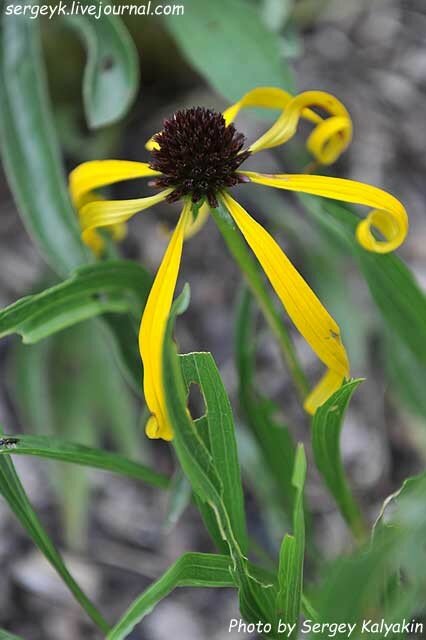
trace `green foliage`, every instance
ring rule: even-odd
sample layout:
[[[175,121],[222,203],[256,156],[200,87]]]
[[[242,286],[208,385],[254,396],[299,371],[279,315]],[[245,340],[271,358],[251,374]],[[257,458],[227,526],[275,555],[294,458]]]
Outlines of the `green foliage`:
[[[316,464],[329,490],[335,499],[343,516],[356,536],[361,537],[364,533],[363,521],[357,505],[352,495],[346,480],[340,453],[340,435],[347,406],[353,393],[362,380],[357,379],[346,383],[329,398],[322,406],[317,409],[312,421],[312,445]]]
[[[417,412],[424,416],[423,394],[407,389],[407,380],[423,380],[426,369],[426,324],[423,320],[426,316],[426,297],[411,272],[401,259],[395,254],[376,254],[365,250],[356,242],[355,233],[358,218],[351,207],[323,199],[316,199],[304,195],[299,197],[322,230],[345,250],[349,248],[353,254],[368,285],[370,292],[380,314],[381,320],[393,342],[387,343],[391,348],[392,370],[398,374],[393,376],[397,386],[402,390],[401,397],[407,399],[410,406],[414,406]]]
[[[206,409],[206,423],[197,427],[208,431],[203,438],[213,458],[216,462],[216,469],[221,480],[223,492],[222,496],[225,507],[229,513],[230,523],[243,553],[247,554],[247,535],[244,509],[243,496],[235,435],[235,430],[231,407],[220,374],[210,353],[194,353],[180,357],[183,374],[187,388],[194,383],[200,386],[204,398]]]
[[[63,276],[76,267],[88,261],[88,256],[81,242],[76,215],[72,207],[66,190],[60,154],[55,133],[52,124],[53,120],[49,105],[40,49],[39,32],[39,21],[22,16],[7,16],[3,11],[1,17],[0,81],[1,105],[0,110],[1,152],[8,179],[27,229],[52,268]]]
[[[8,632],[4,630],[0,629],[0,640],[22,640],[22,639],[15,635]]]
[[[107,623],[78,585],[67,569],[61,557],[43,527],[32,507],[16,472],[9,455],[0,455],[0,492],[30,537],[62,579],[76,599],[93,621],[103,632],[107,632],[109,628]],[[0,438],[3,431],[0,427]]]
[[[107,312],[121,313],[134,311],[135,318],[139,316],[147,298],[151,283],[151,277],[141,266],[129,261],[109,261],[94,265],[81,267],[68,279],[40,293],[22,299],[0,311],[0,337],[16,332],[22,336],[24,343],[31,344],[77,323]]]
[[[187,553],[181,557],[154,583],[139,597],[134,601],[107,636],[107,640],[122,640],[130,634],[136,624],[140,622],[147,613],[151,612],[157,603],[177,587],[233,587],[234,583],[229,565],[229,558],[225,556],[201,553]]]
[[[336,560],[333,567],[326,573],[318,588],[317,607],[321,621],[333,620],[337,623],[358,622],[364,618],[369,619],[373,617],[375,610],[381,611],[384,618],[388,623],[399,621],[405,617],[409,619],[424,608],[424,549],[422,545],[426,534],[426,522],[424,509],[418,509],[424,498],[426,487],[426,478],[424,474],[406,480],[400,490],[384,503],[381,513],[382,516],[392,500],[396,508],[385,524],[380,516],[376,526],[372,542],[358,550],[348,557],[341,557]],[[390,581],[390,576],[404,575],[404,580]],[[347,634],[340,633],[336,637],[345,638]],[[418,549],[422,549],[420,557]]]
[[[254,329],[253,301],[248,290],[243,290],[238,310],[235,333],[236,363],[238,372],[239,392],[239,400],[247,425],[255,437],[258,446],[263,456],[263,463],[273,479],[277,490],[279,503],[283,505],[286,512],[291,513],[293,508],[294,498],[294,488],[292,484],[292,473],[294,462],[295,444],[287,426],[279,423],[274,416],[277,410],[276,406],[266,398],[261,396],[258,390],[255,379],[255,363],[256,339]]]
[[[170,480],[165,476],[148,468],[140,463],[115,453],[70,442],[66,442],[57,437],[49,436],[33,436],[22,434],[12,436],[2,436],[2,438],[12,438],[13,444],[4,446],[0,445],[0,456],[19,455],[29,455],[54,460],[58,460],[69,463],[112,472],[124,476],[144,482],[154,487],[167,488]]]
[[[77,32],[85,43],[87,54],[87,59],[83,82],[83,98],[87,121],[90,128],[97,128],[112,124],[119,120],[127,113],[133,102],[137,92],[139,76],[137,52],[134,44],[120,18],[113,15],[103,15],[101,20],[87,14],[75,14],[66,16],[66,20]]]
[[[424,611],[425,593],[426,475],[411,477],[385,501],[366,543],[366,525],[347,481],[339,449],[345,411],[360,380],[348,381],[317,411],[312,421],[313,462],[355,537],[353,552],[334,559],[328,566],[323,558],[310,562],[314,546],[305,487],[307,464],[303,444],[296,447],[288,427],[277,418],[278,407],[261,394],[256,377],[257,338],[255,308],[256,303],[273,334],[301,401],[309,386],[294,346],[257,262],[226,210],[220,206],[210,212],[247,283],[238,310],[234,343],[240,411],[262,462],[262,477],[251,477],[249,465],[242,464],[248,489],[243,488],[235,420],[228,395],[212,354],[203,352],[179,355],[172,339],[176,319],[189,305],[189,288],[175,301],[168,324],[162,361],[168,418],[174,429],[175,474],[170,478],[139,461],[142,435],[136,431],[133,400],[112,360],[116,354],[131,385],[140,396],[143,373],[137,346],[138,324],[153,281],[149,273],[135,262],[109,259],[96,264],[81,241],[77,217],[69,198],[50,106],[40,44],[41,21],[3,14],[0,19],[0,126],[3,161],[11,188],[29,233],[60,281],[3,309],[0,313],[0,337],[18,334],[30,348],[17,344],[14,354],[20,421],[31,434],[0,435],[0,492],[35,545],[39,548],[102,634],[110,640],[123,640],[163,598],[179,587],[231,588],[238,594],[241,614],[247,622],[272,622],[271,638],[275,638],[278,619],[294,628],[288,637],[297,638],[300,615],[321,622],[358,622],[367,616],[384,616],[387,622]],[[197,508],[218,553],[185,553],[137,598],[112,628],[72,577],[29,501],[11,460],[16,455],[54,461],[55,485],[65,516],[65,544],[74,545],[88,509],[91,484],[81,468],[106,471],[168,491],[169,503],[163,530],[170,531],[189,505]],[[339,271],[349,248],[366,282],[380,317],[381,342],[390,381],[410,408],[425,418],[426,326],[426,298],[404,261],[394,255],[378,255],[363,250],[354,238],[358,217],[350,206],[300,195],[300,199],[319,225],[322,244],[317,250],[315,237],[306,238],[300,219],[285,225],[299,240],[307,271]],[[165,17],[163,22],[189,64],[225,99],[233,102],[255,86],[274,85],[291,91],[294,80],[283,56],[300,48],[291,1],[185,0],[185,15]],[[138,89],[137,50],[118,16],[104,16],[97,20],[87,14],[65,18],[85,44],[86,56],[82,95],[88,127],[93,130],[119,122],[130,110]],[[336,272],[326,283],[343,314],[346,303],[345,280]],[[347,304],[345,324],[355,349],[359,347],[361,321]],[[192,384],[198,386],[204,402],[203,416],[193,420],[188,403]],[[272,508],[278,517],[280,549],[273,542],[263,516]],[[253,491],[260,515],[253,520],[262,530],[254,531],[243,497]],[[252,539],[265,566],[251,562]],[[86,137],[72,132],[74,153]],[[103,438],[112,443],[116,451],[102,449]],[[0,639],[20,640],[1,629]],[[316,247],[311,257],[301,239]]]
[[[165,25],[176,40],[185,56],[191,64],[211,85],[216,90],[231,102],[238,100],[244,93],[257,86],[276,86],[292,91],[293,85],[290,71],[281,54],[281,43],[278,35],[270,31],[263,25],[257,10],[244,0],[185,0],[185,14],[179,17],[173,16],[164,19]]]
[[[187,304],[189,295],[185,292],[176,302],[169,322],[163,355],[166,397],[169,418],[174,430],[174,446],[180,463],[198,499],[207,505],[214,514],[216,526],[227,548],[233,575],[239,589],[241,612],[249,620],[255,621],[272,619],[274,585],[263,583],[254,578],[250,570],[245,556],[242,550],[246,540],[237,537],[224,496],[224,486],[218,470],[217,453],[223,455],[220,444],[208,447],[198,431],[197,426],[192,420],[186,409],[186,389],[175,347],[171,337],[175,316],[183,310]],[[230,423],[220,422],[215,427],[222,430],[230,428]],[[218,442],[223,441],[223,433],[218,436]],[[238,477],[238,468],[233,471],[234,477]],[[209,396],[204,383],[204,396]],[[214,539],[217,530],[212,533]]]
[[[299,445],[296,452],[293,476],[293,485],[296,490],[296,495],[293,518],[293,535],[287,534],[283,540],[280,552],[278,574],[278,580],[279,588],[277,596],[277,605],[278,615],[283,618],[287,624],[294,625],[294,630],[287,637],[297,637],[297,624],[299,619],[302,599],[304,555],[305,551],[305,529],[303,499],[303,494],[306,475],[306,459],[303,445]]]

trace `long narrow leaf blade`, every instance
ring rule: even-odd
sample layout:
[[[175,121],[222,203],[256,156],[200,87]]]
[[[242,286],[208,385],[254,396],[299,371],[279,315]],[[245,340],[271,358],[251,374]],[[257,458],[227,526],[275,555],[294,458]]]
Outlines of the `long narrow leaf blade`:
[[[229,568],[230,559],[226,556],[198,553],[187,553],[180,558],[154,583],[139,597],[132,604],[107,636],[107,640],[122,640],[128,636],[136,625],[141,621],[146,614],[153,610],[156,604],[177,587],[235,587],[234,581]]]
[[[163,353],[163,365],[164,385],[168,415],[174,431],[174,446],[181,465],[198,499],[210,507],[215,517],[222,539],[226,542],[236,583],[238,584],[241,610],[244,617],[250,620],[268,620],[273,610],[274,589],[272,584],[265,584],[254,578],[250,570],[246,556],[242,552],[241,547],[232,527],[229,514],[223,499],[223,485],[216,467],[216,462],[198,431],[186,408],[186,390],[179,359],[176,352],[176,347],[171,338],[175,317],[181,306],[179,297],[173,306],[167,329]]]
[[[169,487],[169,480],[166,476],[156,472],[137,462],[118,454],[91,447],[64,441],[56,437],[46,436],[15,435],[0,437],[0,457],[6,455],[28,455],[51,459],[108,471],[141,481],[156,487],[165,488]]]
[[[223,487],[223,500],[229,515],[232,527],[243,553],[247,553],[247,534],[245,518],[243,494],[232,410],[222,381],[218,370],[211,353],[192,353],[180,357],[185,380],[188,387],[193,382],[200,386],[206,404],[206,416],[209,438],[209,448]]]
[[[0,640],[23,640],[17,636],[6,631],[7,630],[0,629]]]
[[[299,619],[302,603],[304,558],[305,546],[305,524],[304,517],[303,496],[306,474],[306,459],[303,445],[299,445],[296,452],[293,476],[293,485],[296,491],[293,516],[293,535],[285,535],[280,552],[278,577],[279,587],[277,598],[277,608],[279,617],[285,621],[291,630],[288,636],[292,638],[297,637],[297,624]]]
[[[312,422],[312,445],[316,464],[328,488],[336,501],[343,516],[356,536],[361,537],[364,532],[362,516],[349,488],[343,467],[340,451],[340,435],[347,406],[354,391],[363,380],[358,379],[346,383],[327,400],[322,406],[317,409]]]
[[[70,270],[87,261],[87,254],[81,242],[77,220],[66,191],[61,160],[53,125],[53,121],[48,102],[45,77],[41,59],[39,33],[40,20],[33,20],[23,15],[7,15],[2,11],[0,38],[0,123],[2,158],[16,200],[28,230],[51,266],[62,275],[66,275]],[[20,0],[19,5],[29,4]]]
[[[134,311],[135,317],[139,317],[149,292],[151,284],[151,277],[142,266],[130,261],[108,261],[97,264],[81,267],[67,280],[38,294],[21,299],[0,312],[0,338],[14,332],[21,335],[25,343],[33,343],[81,321],[108,311],[123,312]]]
[[[292,473],[294,464],[295,446],[294,441],[287,426],[280,424],[274,416],[276,409],[272,402],[260,395],[255,384],[255,371],[256,341],[254,331],[253,299],[248,289],[244,289],[241,298],[237,313],[235,332],[235,354],[239,387],[239,401],[248,427],[255,437],[263,457],[266,469],[273,479],[279,494],[279,500],[287,513],[292,513],[294,501],[294,488],[292,484]]]
[[[31,505],[14,467],[9,455],[0,456],[0,492],[18,519],[33,541],[57,572],[76,599],[97,626],[106,634],[109,629],[109,625],[81,589],[69,572],[62,559],[40,522]]]

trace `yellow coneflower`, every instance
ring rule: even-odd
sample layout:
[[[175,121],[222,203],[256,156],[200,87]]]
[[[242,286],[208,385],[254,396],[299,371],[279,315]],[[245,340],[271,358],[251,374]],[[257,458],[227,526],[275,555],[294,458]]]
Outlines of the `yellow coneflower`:
[[[209,210],[221,204],[226,208],[257,258],[292,321],[327,369],[323,377],[305,401],[305,409],[312,414],[349,376],[348,358],[340,337],[339,327],[269,233],[234,200],[228,190],[237,184],[248,182],[325,197],[367,206],[373,210],[357,226],[357,239],[366,250],[383,253],[393,250],[403,242],[408,230],[407,212],[397,199],[378,188],[355,181],[317,175],[266,174],[241,170],[240,166],[250,155],[285,143],[295,134],[301,116],[315,125],[306,146],[319,164],[332,164],[351,142],[352,126],[348,110],[334,97],[324,92],[308,91],[294,97],[277,88],[255,88],[222,114],[202,107],[180,110],[164,123],[163,129],[146,144],[152,155],[149,163],[108,160],[82,163],[70,175],[70,188],[73,201],[79,212],[83,239],[96,253],[102,250],[102,238],[95,229],[106,227],[116,234],[122,233],[122,225],[135,214],[162,201],[183,201],[183,208],[151,290],[140,325],[139,346],[144,366],[144,390],[147,404],[151,412],[146,428],[148,437],[170,440],[173,436],[167,414],[162,372],[162,351],[166,325],[176,285],[184,240],[201,226]],[[270,128],[254,143],[246,148],[244,135],[237,131],[233,122],[240,110],[246,107],[261,107],[281,110],[281,114]],[[154,177],[152,184],[161,190],[150,197],[115,201],[100,199],[95,190],[120,181],[143,177]],[[326,118],[320,117],[311,107],[318,107],[330,115]]]

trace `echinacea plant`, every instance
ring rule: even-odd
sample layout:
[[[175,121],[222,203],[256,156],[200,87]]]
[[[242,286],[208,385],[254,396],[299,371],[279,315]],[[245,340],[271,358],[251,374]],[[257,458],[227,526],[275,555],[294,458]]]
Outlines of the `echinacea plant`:
[[[297,328],[327,369],[322,378],[305,400],[305,409],[311,414],[332,395],[349,375],[349,363],[338,325],[272,237],[231,195],[230,188],[241,183],[252,183],[334,199],[370,207],[371,211],[359,222],[356,233],[358,241],[365,250],[381,253],[393,251],[404,241],[408,228],[407,214],[403,206],[395,197],[376,187],[350,180],[311,174],[266,174],[240,169],[249,156],[285,143],[295,135],[301,117],[315,125],[306,145],[318,164],[330,165],[347,148],[352,136],[352,121],[344,105],[329,93],[309,90],[294,97],[279,88],[266,87],[253,89],[222,113],[201,107],[177,111],[147,145],[152,157],[149,162],[134,162],[119,160],[92,161],[81,164],[70,174],[70,188],[73,201],[79,213],[83,239],[97,254],[103,251],[103,240],[97,229],[107,227],[117,236],[122,234],[123,226],[133,215],[162,201],[183,201],[182,211],[153,284],[140,325],[139,346],[144,368],[144,393],[151,415],[146,426],[147,436],[172,440],[173,432],[167,415],[162,370],[162,351],[166,327],[178,275],[184,240],[198,230],[211,209],[221,206],[227,210],[258,260],[283,306]],[[244,135],[237,131],[233,123],[240,110],[247,107],[259,107],[282,110],[274,124],[255,142],[246,147]],[[96,193],[97,189],[120,181],[144,177],[154,178],[151,185],[161,190],[150,197],[125,200],[105,200]],[[330,117],[322,118],[311,107],[323,109]]]

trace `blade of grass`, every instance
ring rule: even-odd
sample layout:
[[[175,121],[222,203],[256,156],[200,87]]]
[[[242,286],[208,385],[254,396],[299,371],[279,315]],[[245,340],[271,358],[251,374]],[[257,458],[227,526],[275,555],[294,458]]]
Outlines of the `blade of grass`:
[[[297,627],[302,604],[304,555],[305,549],[305,523],[304,519],[303,494],[306,475],[306,459],[303,445],[299,444],[296,452],[293,476],[293,483],[296,493],[293,516],[293,535],[287,534],[284,538],[281,546],[279,562],[278,579],[279,587],[276,604],[279,616],[289,625],[294,625],[293,630],[288,637],[292,638],[297,637]]]
[[[80,267],[67,280],[40,293],[22,298],[0,312],[0,337],[19,332],[26,344],[33,343],[76,323],[107,311],[125,311],[134,310],[135,317],[139,318],[151,285],[151,278],[144,268],[130,261],[108,261],[93,265]],[[109,300],[101,297],[106,294],[113,294]]]
[[[362,539],[365,534],[365,528],[361,512],[349,488],[344,471],[340,453],[340,435],[347,406],[354,391],[363,380],[357,379],[346,383],[327,400],[322,406],[317,409],[312,421],[312,444],[316,464],[329,490],[333,496],[344,518],[357,539]]]
[[[17,636],[6,631],[7,630],[0,629],[0,640],[23,640]]]
[[[216,467],[216,461],[200,435],[186,408],[186,389],[175,345],[171,338],[176,314],[187,304],[188,294],[186,290],[183,295],[178,298],[173,306],[165,339],[163,355],[164,386],[169,420],[173,427],[174,437],[173,444],[180,463],[198,499],[207,504],[215,515],[217,525],[221,535],[228,547],[228,552],[236,581],[239,587],[240,603],[243,616],[251,620],[266,620],[271,617],[273,606],[273,585],[262,583],[253,577],[249,569],[247,559],[241,551],[240,541],[237,539],[232,527],[229,514],[223,499],[223,486]]]
[[[179,356],[187,388],[193,383],[199,385],[205,401],[208,436],[208,447],[214,461],[217,472],[221,480],[223,489],[222,498],[229,515],[231,525],[240,545],[242,553],[246,554],[248,546],[241,475],[235,436],[235,429],[231,406],[218,370],[213,358],[210,353],[193,353]]]
[[[278,423],[273,414],[277,410],[272,402],[260,395],[255,384],[255,361],[256,339],[254,333],[253,299],[248,289],[243,289],[237,311],[235,331],[235,353],[239,387],[239,400],[248,426],[253,434],[262,453],[265,466],[273,478],[279,494],[279,501],[286,513],[292,513],[294,500],[294,488],[292,484],[292,472],[294,464],[295,445],[292,437],[287,427]]]
[[[230,562],[229,557],[225,556],[201,553],[187,553],[181,557],[155,582],[140,596],[133,602],[107,636],[107,640],[122,640],[127,637],[144,616],[152,611],[157,603],[178,587],[231,587],[235,586],[229,566]]]
[[[0,437],[0,457],[12,455],[28,455],[57,460],[69,463],[105,470],[144,482],[150,485],[164,489],[168,487],[170,482],[168,477],[152,470],[141,464],[118,454],[109,452],[99,449],[69,442],[65,442],[58,438],[50,436],[34,436],[18,434],[18,435]],[[12,439],[10,444],[2,444],[3,440]]]
[[[109,625],[94,605],[81,589],[66,567],[59,553],[56,549],[47,533],[44,529],[32,507],[13,465],[10,455],[0,456],[0,492],[24,528],[35,544],[54,568],[72,593],[77,601],[103,633],[109,632]]]
[[[0,108],[1,151],[5,168],[11,187],[28,230],[51,266],[64,276],[77,266],[89,260],[81,240],[77,221],[66,190],[60,155],[47,96],[47,87],[41,57],[39,32],[40,20],[32,20],[22,15],[7,16],[3,11],[1,16],[0,67],[0,92],[2,97]]]

